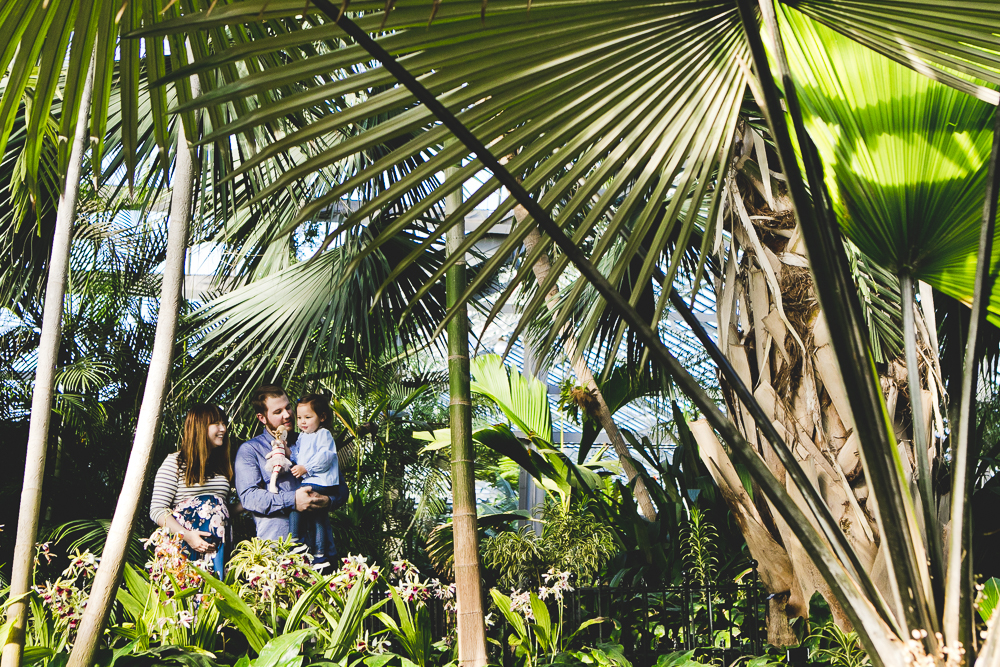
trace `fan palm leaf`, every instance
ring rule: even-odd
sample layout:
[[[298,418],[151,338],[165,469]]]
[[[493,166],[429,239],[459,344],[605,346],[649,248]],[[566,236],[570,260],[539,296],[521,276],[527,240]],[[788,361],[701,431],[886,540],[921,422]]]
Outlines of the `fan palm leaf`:
[[[710,213],[701,224],[711,227],[718,198],[711,186],[713,167],[724,159],[749,60],[733,4],[726,2],[675,2],[665,8],[643,2],[575,3],[534,3],[529,14],[520,1],[437,5],[427,26],[428,5],[416,1],[396,3],[387,16],[380,3],[352,2],[361,29],[384,33],[377,39],[479,138],[510,158],[507,165],[565,229],[573,229],[576,242],[589,242],[593,261],[599,262],[622,230],[631,228],[625,254],[634,256],[640,242],[651,244],[638,272],[642,283],[657,269],[671,279],[681,258],[676,252],[660,267],[660,254],[672,234],[685,242],[697,227],[695,212],[707,204]],[[413,136],[330,191],[305,203],[283,234],[407,158],[422,156],[426,162],[347,217],[343,227],[359,226],[382,206],[459,159],[467,160],[456,181],[469,180],[482,166],[459,144],[443,145],[450,132],[404,89],[390,86],[389,72],[370,63],[367,51],[345,41],[343,47],[302,58],[306,45],[331,42],[337,34],[326,18],[297,2],[237,1],[144,28],[142,36],[209,30],[230,35],[257,25],[275,31],[264,39],[218,49],[172,76],[208,71],[237,62],[247,65],[248,77],[216,87],[181,110],[245,102],[259,109],[215,130],[221,135],[251,131],[264,120],[293,115],[303,123],[271,145],[261,145],[242,168],[255,168],[275,159],[275,155],[340,131],[350,137],[298,158],[256,197],[261,201],[324,167],[345,162],[362,150],[394,138]],[[850,2],[794,3],[848,36],[949,84],[993,101],[996,94],[981,82],[1000,83],[988,34],[998,24],[984,3],[966,3],[950,12],[946,22],[931,3],[885,2],[878,12],[856,12],[850,21],[838,20]],[[449,182],[420,197],[370,244],[371,251],[435,206],[457,185]],[[440,235],[500,186],[494,178],[477,187],[436,232]],[[467,239],[467,248],[480,240],[514,205],[510,198]],[[519,246],[530,225],[517,228],[497,254],[496,262]],[[309,90],[283,96],[280,87],[310,80]],[[567,261],[556,256],[550,280],[557,281]],[[612,284],[630,267],[625,261],[611,270]],[[528,312],[543,308],[544,285]],[[272,67],[274,50],[293,55]],[[436,282],[451,264],[447,260],[431,278]],[[665,297],[657,306],[653,322],[663,315]],[[534,252],[549,252],[548,241]]]
[[[794,39],[788,40],[788,55],[805,106],[807,127],[824,162],[827,185],[843,230],[865,255],[894,273],[906,273],[966,303],[971,303],[986,177],[992,139],[993,105],[927,78],[872,51],[793,10],[782,11],[783,26]],[[990,320],[1000,324],[1000,289],[994,289],[989,305]],[[1000,243],[994,242],[993,266],[1000,260]]]
[[[428,29],[423,4],[397,3],[386,25],[394,30],[379,40],[487,142],[496,141],[495,152],[512,154],[508,167],[526,175],[525,188],[540,192],[543,204],[567,224],[578,225],[578,238],[601,233],[595,254],[605,253],[625,219],[643,231],[657,227],[660,199],[674,190],[699,202],[710,198],[709,168],[724,152],[746,80],[740,61],[748,58],[734,6],[721,2],[681,2],[665,13],[659,5],[629,1],[612,11],[572,4],[534,5],[529,16],[519,2],[491,3],[488,27],[484,35],[478,3],[448,5]],[[419,155],[424,164],[349,215],[342,227],[365,225],[366,219],[437,172],[469,156],[462,144],[442,145],[449,132],[403,88],[370,88],[391,80],[359,47],[349,46],[334,53],[289,62],[216,89],[183,108],[226,103],[242,97],[259,100],[274,96],[273,85],[335,72],[339,80],[328,84],[328,96],[354,95],[358,102],[342,113],[314,113],[318,92],[281,98],[282,112],[309,115],[311,122],[284,137],[280,147],[287,150],[329,133],[347,130],[366,120],[368,129],[311,156],[302,157],[259,198],[299,181],[319,166],[336,164],[364,149],[403,135],[414,136],[366,169],[302,207],[297,222],[305,221],[384,169]],[[481,170],[479,161],[467,159],[458,176],[419,199],[376,236],[365,251],[370,252],[440,204],[445,195]],[[227,5],[225,15],[203,13],[153,27],[161,31],[253,22],[265,6],[254,1]],[[493,178],[472,190],[464,202],[402,265],[406,264],[499,187]],[[511,234],[485,268],[486,275],[520,245],[530,226],[524,225]],[[480,240],[515,204],[507,199],[483,226],[469,234],[459,256]],[[221,53],[191,69],[213,68],[226,59],[247,61],[254,47],[242,44],[236,54]],[[302,15],[302,4],[267,3],[269,15]],[[383,17],[375,12],[358,18],[363,28],[376,31]],[[247,117],[219,132],[240,132],[255,120]],[[430,277],[425,290],[442,276],[450,265],[448,260]],[[262,145],[255,160],[263,165],[272,149]],[[483,276],[469,284],[465,298],[481,288]],[[667,243],[662,229],[653,233],[654,243]],[[294,39],[285,34],[271,38],[286,46]],[[266,53],[271,44],[265,38],[255,52]],[[311,30],[301,30],[300,42],[312,40]],[[600,233],[604,216],[613,218],[606,232]],[[376,7],[355,3],[351,9],[367,11]],[[641,270],[650,275],[654,262],[650,259]],[[376,123],[389,110],[396,114]],[[623,197],[626,205],[611,209]]]

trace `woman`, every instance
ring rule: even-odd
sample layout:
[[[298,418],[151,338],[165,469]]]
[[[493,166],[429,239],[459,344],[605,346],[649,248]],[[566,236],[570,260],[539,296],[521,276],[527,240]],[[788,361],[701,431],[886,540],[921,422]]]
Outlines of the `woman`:
[[[229,512],[226,505],[232,486],[233,471],[230,459],[227,416],[219,407],[209,404],[196,404],[189,411],[186,417],[179,451],[168,455],[158,470],[154,482],[151,504],[150,517],[166,533],[182,536],[184,554],[191,560],[203,560],[221,578],[223,574],[226,530],[229,522]]]

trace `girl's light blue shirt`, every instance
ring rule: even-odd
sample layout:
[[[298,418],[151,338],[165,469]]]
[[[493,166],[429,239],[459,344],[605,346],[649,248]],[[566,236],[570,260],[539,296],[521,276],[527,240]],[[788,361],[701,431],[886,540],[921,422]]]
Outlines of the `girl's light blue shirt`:
[[[336,487],[339,483],[339,464],[335,442],[329,430],[325,428],[321,428],[313,433],[299,433],[296,443],[297,447],[297,463],[305,467],[309,473],[301,480],[303,485],[311,484]]]

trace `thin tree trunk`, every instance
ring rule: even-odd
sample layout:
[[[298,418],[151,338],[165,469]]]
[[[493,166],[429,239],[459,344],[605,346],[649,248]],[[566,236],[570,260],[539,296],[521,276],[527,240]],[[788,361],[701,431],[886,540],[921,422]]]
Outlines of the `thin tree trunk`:
[[[578,342],[571,332],[565,331],[564,351],[571,363],[578,380],[592,393],[598,404],[597,416],[622,464],[623,469],[630,483],[635,480],[634,494],[645,519],[655,522],[657,513],[642,478],[637,478],[637,471],[632,461],[630,452],[619,429],[614,421],[606,401],[578,347]],[[536,261],[532,268],[537,284],[543,285],[552,267],[547,254],[542,254]],[[542,240],[537,228],[532,228],[524,240],[525,254],[530,254],[535,246]],[[545,303],[550,312],[554,314],[558,306],[558,291],[554,288],[546,295]],[[522,206],[518,205],[514,209],[515,219],[518,225],[529,215]]]
[[[73,226],[75,220],[83,158],[88,138],[88,123],[93,87],[95,60],[92,56],[81,98],[81,112],[74,135],[62,194],[60,198],[49,264],[37,365],[31,407],[24,479],[20,504],[9,599],[14,599],[28,592],[31,581],[41,502],[48,436],[51,415],[57,358],[61,340],[61,327]],[[16,667],[20,664],[25,638],[27,600],[15,602],[8,607],[7,617],[12,623],[11,631],[2,653],[2,667]]]
[[[61,469],[63,454],[63,440],[61,435],[57,435],[57,439],[52,478],[53,483],[58,489],[58,484],[61,477]],[[52,520],[54,505],[53,499],[50,499],[46,507],[44,520],[48,522]]]
[[[481,667],[487,664],[482,588],[479,560],[474,468],[474,452],[472,441],[469,342],[469,324],[466,304],[454,305],[467,286],[466,263],[463,256],[447,272],[447,300],[449,309],[458,307],[459,311],[448,325],[450,404],[449,408],[452,452],[453,525],[455,572],[458,611],[457,620],[459,663],[460,667]],[[464,223],[451,227],[446,236],[447,253],[454,253],[464,241],[465,230]],[[461,190],[447,198],[446,209],[450,213],[461,205],[462,197]],[[448,178],[454,172],[449,169]]]
[[[89,667],[102,636],[121,576],[125,557],[143,493],[143,489],[150,465],[170,377],[184,276],[184,262],[192,214],[195,174],[194,149],[189,146],[182,121],[178,117],[177,152],[173,177],[168,234],[168,242],[154,343],[134,441],[119,499],[77,638],[68,662],[68,667]],[[197,84],[193,79],[192,90],[197,95]]]

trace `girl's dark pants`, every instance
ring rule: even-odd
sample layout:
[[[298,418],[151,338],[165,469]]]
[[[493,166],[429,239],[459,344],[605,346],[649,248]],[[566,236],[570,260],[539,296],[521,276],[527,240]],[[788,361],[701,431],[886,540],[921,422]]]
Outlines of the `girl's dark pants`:
[[[289,516],[290,533],[292,538],[301,543],[306,544],[314,557],[313,562],[317,564],[331,561],[336,557],[337,553],[333,538],[331,525],[329,519],[328,507],[323,509],[303,512],[292,511]],[[303,486],[309,486],[319,495],[333,496],[337,494],[338,487],[316,485],[307,483]],[[316,537],[313,543],[308,538],[312,536]]]

